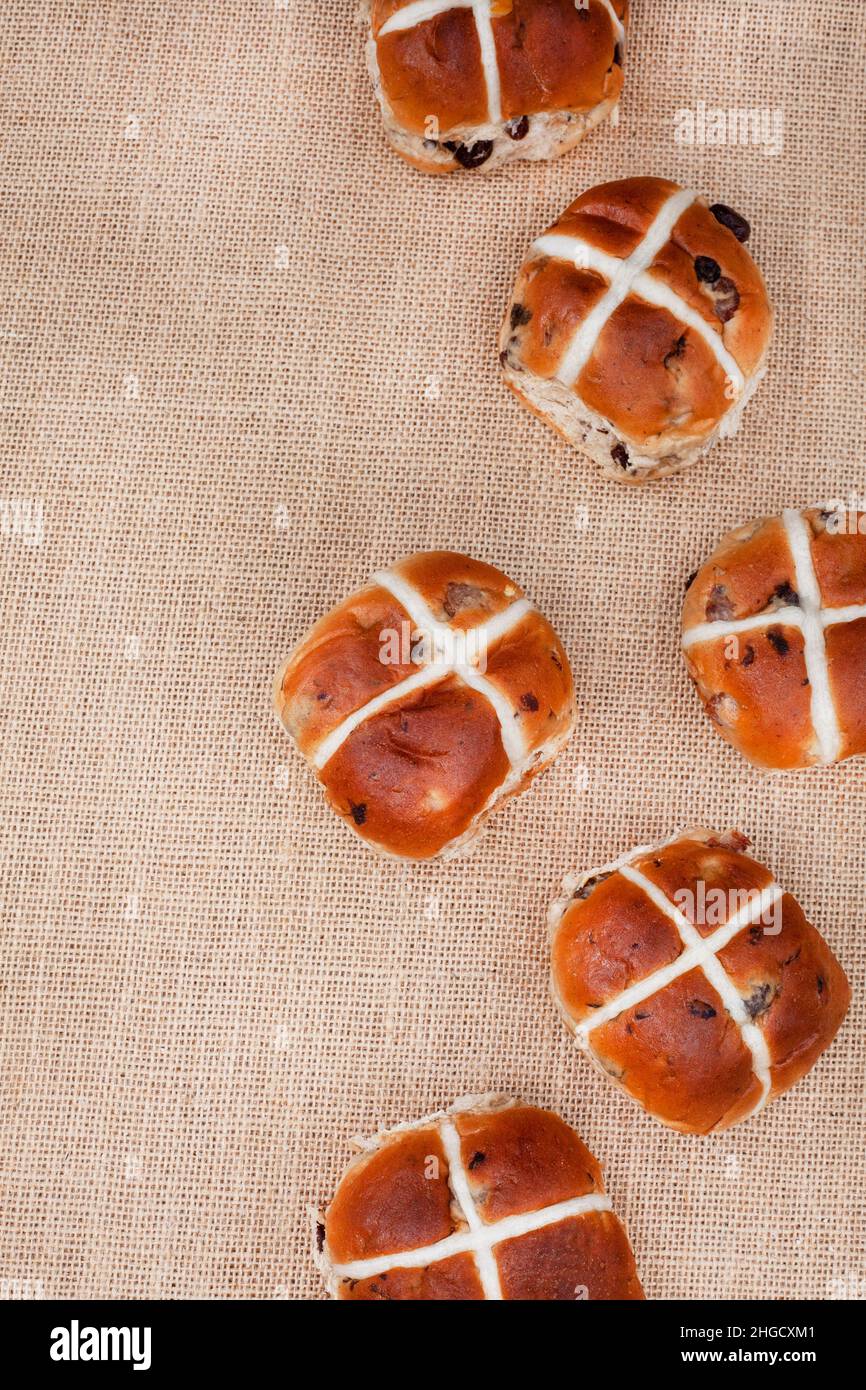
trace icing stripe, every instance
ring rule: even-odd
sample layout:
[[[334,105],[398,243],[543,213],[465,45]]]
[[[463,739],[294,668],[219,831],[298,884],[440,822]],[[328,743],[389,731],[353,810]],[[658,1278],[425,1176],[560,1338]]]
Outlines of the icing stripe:
[[[572,262],[576,268],[596,271],[612,282],[624,263],[622,259],[612,255],[574,235],[553,232],[545,234],[535,240],[532,249],[540,254]]]
[[[832,609],[823,609],[819,615],[822,625],[825,629],[834,625],[863,620],[866,616],[866,605],[853,605],[845,607]]]
[[[488,120],[497,125],[502,119],[500,78],[497,55],[489,4],[489,0],[482,0],[472,6],[480,47],[487,93],[488,111]]]
[[[414,3],[409,4],[389,17],[378,31],[378,38],[390,33],[409,29],[452,9],[461,8],[477,9],[477,0],[414,0]]]
[[[461,631],[438,621],[418,590],[404,578],[393,570],[382,570],[373,575],[371,582],[387,590],[407,612],[415,628],[421,631],[430,633],[437,650],[450,648],[456,635],[460,635]],[[521,622],[527,615],[535,610],[533,604],[524,597],[516,601],[489,619],[462,634],[467,650],[473,649],[473,638],[483,634],[487,647],[492,646]]]
[[[363,1279],[398,1268],[422,1268],[431,1263],[464,1253],[477,1253],[481,1248],[490,1249],[498,1243],[540,1230],[573,1217],[593,1213],[610,1211],[612,1207],[610,1197],[595,1193],[586,1196],[567,1200],[540,1210],[507,1217],[498,1222],[481,1228],[457,1233],[431,1245],[413,1250],[331,1266],[333,1273],[340,1278]]]
[[[490,10],[490,0],[416,0],[391,16],[378,31],[377,39],[397,31],[405,31],[455,8],[472,9],[481,53],[481,59],[487,93],[488,121],[497,124],[502,121],[500,76]]]
[[[594,350],[598,337],[606,322],[631,292],[634,281],[645,271],[668,240],[677,221],[698,196],[694,191],[681,189],[667,199],[640,242],[630,256],[619,262],[619,270],[605,293],[576,331],[558,367],[556,376],[567,388],[573,385]]]
[[[812,721],[822,763],[829,764],[838,760],[842,746],[842,736],[830,685],[822,616],[822,599],[812,556],[808,528],[801,514],[790,509],[783,512],[782,517],[794,563],[797,589],[803,612],[804,659],[810,684]]]
[[[535,611],[534,605],[527,598],[522,598],[471,631],[485,634],[487,646],[492,646],[516,627],[529,614]]]
[[[476,18],[479,11],[484,11],[490,17],[490,0],[415,0],[388,18],[378,32],[378,36],[411,28],[452,9],[461,8],[471,8],[476,11]],[[625,29],[610,0],[598,0],[607,11],[618,42],[622,43],[625,38]]]
[[[719,638],[724,638],[779,625],[794,627],[802,631],[803,625],[802,610],[798,607],[788,606],[769,612],[761,613],[745,619],[712,621],[696,625],[683,633],[682,646],[687,649],[697,644]]]
[[[843,739],[830,682],[826,645],[826,630],[834,626],[866,619],[866,605],[851,605],[835,608],[824,608],[812,554],[808,525],[800,512],[789,508],[783,512],[782,518],[794,566],[794,580],[800,604],[763,612],[746,619],[700,623],[685,631],[682,637],[682,648],[686,650],[705,642],[780,625],[794,627],[802,633],[804,645],[804,661],[810,685],[811,717],[820,760],[824,765],[838,761],[842,753]]]
[[[479,42],[483,71],[486,85],[489,123],[498,124],[502,121],[501,92],[501,81],[492,23],[491,0],[415,0],[388,18],[378,31],[377,39],[394,32],[405,31],[451,10],[459,8],[472,10]],[[616,42],[622,45],[625,40],[625,29],[610,0],[598,0],[610,18]]]
[[[769,1094],[772,1078],[769,1052],[763,1034],[750,1019],[741,996],[714,953],[699,962],[699,966],[718,993],[727,1011],[739,1028],[744,1043],[751,1055],[754,1074],[761,1087],[761,1095],[749,1114],[753,1115],[762,1108]],[[705,947],[706,943],[698,931],[654,883],[632,865],[625,865],[621,871],[622,876],[641,888],[660,911],[664,913],[675,926],[685,947],[696,949]]]
[[[379,694],[348,716],[321,741],[310,758],[314,768],[321,771],[350,735],[364,722],[403,697],[440,682],[449,674],[450,668],[443,664],[433,662]]]
[[[459,631],[438,622],[420,593],[399,574],[386,569],[375,574],[372,581],[387,589],[407,611],[415,627],[431,634],[435,652],[444,675],[453,672],[468,686],[484,696],[492,707],[499,723],[503,746],[512,768],[519,768],[526,757],[526,746],[514,706],[506,696],[477,670],[465,662],[447,661],[447,654],[461,637]],[[464,651],[479,651],[479,637],[484,637],[484,652],[517,626],[535,609],[528,599],[522,598],[487,621],[478,625],[462,636]]]
[[[485,650],[517,627],[534,608],[528,599],[521,598],[490,619],[463,634],[437,621],[422,595],[403,577],[391,570],[376,572],[371,582],[387,590],[406,611],[414,627],[431,638],[434,658],[425,666],[376,696],[350,714],[325,737],[310,757],[313,767],[320,772],[350,735],[365,721],[406,696],[440,682],[455,673],[465,684],[484,696],[496,715],[505,752],[513,771],[521,769],[527,752],[516,710],[506,696],[471,665],[454,660],[455,638],[462,643],[465,652],[479,652],[479,638],[483,637]]]
[[[610,0],[599,0],[608,13],[613,27],[616,40],[619,44],[623,44],[625,39],[625,29]]]
[[[653,305],[665,309],[699,336],[715,357],[719,365],[736,389],[734,400],[743,392],[745,380],[739,365],[725,346],[722,335],[718,332],[665,282],[644,270],[631,277],[626,294],[631,293]],[[579,331],[579,335],[595,314],[600,313],[613,290],[618,295],[618,277],[628,263],[573,235],[551,233],[538,238],[532,248],[540,254],[570,261],[579,269],[591,270],[605,276],[610,282],[608,291],[591,312]],[[622,301],[618,298],[610,309],[605,311],[586,357],[580,358],[577,372],[571,375],[572,363],[563,371],[576,338],[562,360],[557,375],[566,385],[572,385],[589,356],[605,323]]]
[[[519,720],[514,716],[518,713],[505,695],[491,682],[474,669],[465,665],[459,665],[454,668],[455,672],[466,685],[483,695],[493,708],[499,722],[502,743],[512,769],[520,768],[525,758],[527,751]]]
[[[703,642],[777,625],[788,626],[803,630],[802,610],[798,607],[787,606],[740,620],[704,622],[683,632],[682,646],[687,649]],[[823,609],[816,616],[824,629],[866,619],[866,605],[853,605],[839,608]]]
[[[738,364],[725,345],[721,333],[717,331],[667,284],[652,274],[641,274],[633,286],[632,293],[654,305],[665,309],[699,336],[716,358],[717,362],[735,389],[736,394],[731,401],[731,405],[741,395],[746,381]]]
[[[392,570],[383,570],[375,573],[372,578],[372,583],[386,589],[407,612],[415,628],[429,634],[433,640],[434,648],[438,651],[447,631],[450,635],[451,629],[438,621],[418,590],[399,574]]]
[[[460,1139],[453,1121],[447,1118],[440,1123],[439,1133],[448,1162],[451,1189],[461,1209],[471,1232],[478,1234],[483,1230],[483,1222],[477,1210],[470,1191],[467,1174],[462,1159]],[[472,1250],[486,1299],[502,1302],[502,1293],[497,1264],[489,1246],[480,1244]]]
[[[634,1007],[694,968],[701,966],[708,957],[714,956],[742,931],[760,921],[783,895],[783,890],[774,883],[762,891],[759,897],[745,907],[716,931],[696,944],[686,947],[677,959],[624,991],[599,1009],[593,1011],[592,1017],[580,1023],[574,1031],[584,1040],[596,1028]]]

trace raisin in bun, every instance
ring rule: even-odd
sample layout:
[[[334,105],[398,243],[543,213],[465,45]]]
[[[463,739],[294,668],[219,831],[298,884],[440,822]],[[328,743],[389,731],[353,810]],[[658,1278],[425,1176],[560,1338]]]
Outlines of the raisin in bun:
[[[639,848],[603,868],[565,878],[562,898],[551,907],[553,993],[564,1019],[584,1052],[653,1116],[676,1131],[702,1134],[721,1130],[751,1116],[802,1078],[832,1041],[848,1009],[850,990],[844,972],[821,935],[806,919],[797,901],[774,883],[768,870],[744,853],[749,843],[743,835],[692,829],[655,848]]]
[[[758,767],[793,769],[834,762],[866,753],[866,514],[813,509],[765,518],[730,533],[689,583],[683,609],[683,646],[687,668],[711,721],[721,736]]]
[[[617,481],[636,483],[676,473],[704,455],[718,438],[734,434],[744,407],[763,374],[773,316],[762,277],[744,244],[751,230],[741,215],[662,178],[630,178],[598,186],[581,195],[552,227],[534,243],[520,271],[500,336],[500,359],[506,383],[524,403]]]
[[[376,574],[367,585],[321,619],[290,657],[277,681],[276,700],[279,716],[320,779],[333,809],[372,847],[400,858],[423,859],[454,852],[474,839],[485,818],[506,798],[518,793],[554,758],[574,727],[574,692],[569,662],[555,631],[512,581],[492,566],[452,552],[425,552],[411,556]]]
[[[390,144],[404,159],[427,173],[447,173],[461,169],[489,171],[514,159],[551,159],[570,149],[616,106],[623,83],[622,66],[628,5],[623,0],[419,0],[373,0],[365,6],[370,18],[368,61]]]
[[[333,1297],[345,1300],[511,1300],[643,1299],[628,1238],[605,1193],[599,1165],[572,1129],[559,1116],[504,1096],[466,1096],[446,1111],[359,1142],[361,1151],[345,1174],[324,1216],[317,1216],[317,1260]]]

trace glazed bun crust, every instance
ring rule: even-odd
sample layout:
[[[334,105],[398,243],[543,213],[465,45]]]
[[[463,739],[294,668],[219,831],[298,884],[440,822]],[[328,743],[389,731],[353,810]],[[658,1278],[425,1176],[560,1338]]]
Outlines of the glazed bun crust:
[[[708,450],[720,433],[733,432],[746,400],[762,372],[772,327],[772,313],[761,274],[739,237],[712,212],[704,200],[661,178],[631,178],[602,185],[581,195],[534,245],[518,276],[500,336],[500,357],[506,384],[537,413],[618,481],[637,482],[674,473]],[[642,258],[633,275],[626,264],[630,257]]]
[[[552,627],[511,580],[494,567],[453,552],[424,552],[401,560],[318,622],[286,663],[277,681],[276,701],[279,717],[321,780],[332,808],[372,847],[402,858],[425,859],[469,845],[494,807],[522,790],[550,763],[571,732],[574,720],[574,690],[568,659]]]
[[[378,61],[383,87],[395,116],[406,130],[423,135],[429,116],[435,116],[441,130],[450,131],[457,127],[482,125],[487,119],[487,98],[480,44],[471,9],[451,9],[422,24],[378,38],[378,32],[389,13],[377,22],[376,9],[394,11],[402,7],[388,2],[374,7],[373,32],[377,39]]]
[[[472,820],[506,778],[509,768],[495,711],[478,693],[466,689],[458,679],[452,678],[433,688],[415,693],[393,707],[365,721],[344,743],[327,765],[325,783],[331,805],[344,816],[355,807],[364,807],[364,835],[402,857],[421,858],[430,846],[437,849],[462,837]]]
[[[571,1128],[556,1115],[501,1096],[468,1097],[444,1113],[381,1135],[366,1144],[342,1180],[320,1227],[321,1266],[333,1296],[342,1299],[575,1299],[582,1288],[590,1299],[641,1299],[643,1295],[628,1240],[605,1195],[599,1164]]]
[[[424,172],[447,173],[463,169],[488,171],[516,158],[552,158],[570,148],[615,106],[623,85],[624,26],[629,13],[625,0],[588,0],[587,8],[580,8],[571,0],[489,0],[487,54],[482,43],[482,25],[471,5],[442,2],[421,8],[409,0],[372,0],[368,60],[389,136],[396,151]],[[491,149],[463,158],[479,142],[489,143]]]
[[[851,1000],[847,979],[826,942],[808,921],[794,898],[776,887],[768,870],[745,854],[745,836],[699,830],[686,832],[659,848],[639,851],[591,874],[569,877],[551,911],[553,992],[566,1023],[588,1055],[649,1113],[675,1130],[703,1134],[726,1128],[750,1116],[805,1075],[836,1034]]]
[[[690,582],[683,606],[683,644],[687,668],[710,720],[722,737],[758,767],[794,770],[866,753],[866,515],[813,509],[760,519],[729,534]]]

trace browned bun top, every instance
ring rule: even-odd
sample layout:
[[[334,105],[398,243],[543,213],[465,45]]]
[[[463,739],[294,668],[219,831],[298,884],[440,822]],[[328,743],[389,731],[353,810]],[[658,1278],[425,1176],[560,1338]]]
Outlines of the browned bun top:
[[[332,806],[342,815],[351,817],[362,835],[395,854],[422,859],[458,839],[507,778],[509,766],[495,712],[479,693],[467,690],[457,678],[453,678],[401,700],[399,704],[369,718],[349,736],[322,771]]]
[[[748,842],[741,835],[692,830],[660,848],[636,852],[593,876],[566,883],[570,895],[551,910],[553,986],[564,1015],[584,1049],[640,1104],[663,1123],[686,1132],[707,1133],[746,1118],[805,1074],[832,1040],[847,1010],[851,992],[844,974],[824,939],[807,921],[795,899],[775,886],[767,869],[742,852]]]
[[[490,0],[490,16],[500,95],[497,111],[488,91],[478,27],[472,7],[443,4],[435,14],[405,28],[388,29],[388,22],[402,10],[416,11],[410,0],[373,0],[371,19],[383,92],[400,127],[424,135],[433,116],[441,133],[552,111],[587,112],[603,101],[617,96],[622,86],[622,52],[617,28],[603,0],[589,0],[588,8],[578,8],[572,0]],[[613,9],[623,23],[627,18],[627,4],[613,0]]]
[[[597,414],[610,421],[622,437],[652,451],[659,442],[672,449],[679,441],[706,438],[741,396],[764,357],[772,328],[772,313],[761,274],[739,237],[694,194],[690,203],[677,184],[658,178],[629,178],[601,185],[580,195],[534,247],[519,276],[504,336],[503,362],[515,369],[566,385]],[[630,273],[620,265],[633,255],[646,261],[624,298],[610,299],[611,286]],[[585,322],[587,348],[576,365],[568,354]]]
[[[558,1115],[501,1097],[481,1097],[459,1102],[452,1111],[378,1137],[348,1169],[324,1218],[324,1256],[334,1292],[342,1299],[441,1299],[525,1298],[574,1299],[580,1286],[589,1298],[643,1298],[628,1240],[605,1195],[599,1165],[572,1129]],[[424,1253],[410,1262],[411,1251]]]
[[[811,510],[764,518],[729,533],[689,584],[683,607],[685,661],[708,714],[722,736],[755,764],[776,768],[796,768],[866,753],[866,517],[863,513]]]
[[[549,622],[526,601],[520,588],[494,567],[453,552],[423,552],[398,562],[319,621],[291,657],[278,681],[277,706],[281,719],[324,783],[332,806],[363,838],[391,853],[410,858],[427,858],[469,833],[500,795],[516,791],[547,762],[567,735],[573,720],[573,685],[567,657]],[[434,664],[429,632],[439,639],[453,639],[441,664]]]
[[[441,131],[448,132],[458,127],[482,125],[488,118],[488,99],[479,40],[472,10],[467,8],[449,8],[428,21],[378,37],[378,31],[388,14],[378,23],[375,17],[377,8],[394,11],[406,7],[391,0],[382,0],[374,9],[373,33],[377,38],[377,59],[383,92],[396,120],[402,128],[418,134],[426,134],[432,117]]]

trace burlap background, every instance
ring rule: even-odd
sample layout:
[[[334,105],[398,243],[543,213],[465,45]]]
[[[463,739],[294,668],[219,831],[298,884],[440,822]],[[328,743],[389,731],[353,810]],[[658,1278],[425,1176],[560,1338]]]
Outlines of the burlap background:
[[[865,1296],[863,1127],[866,874],[864,766],[775,779],[754,773],[709,730],[680,666],[676,626],[684,579],[726,529],[765,511],[863,490],[863,9],[844,0],[636,0],[622,117],[563,160],[482,179],[425,180],[387,152],[366,76],[353,0],[80,0],[6,0],[2,16],[2,254],[3,600],[2,1115],[0,1280],[30,1281],[48,1296],[318,1297],[304,1208],[333,1189],[352,1133],[415,1117],[467,1091],[505,1088],[562,1111],[602,1159],[650,1296]],[[756,1121],[712,1141],[686,1140],[652,1122],[575,1054],[548,1001],[545,908],[565,868],[591,865],[692,819],[740,827],[825,932],[854,980],[855,1002],[841,1038],[806,1081]],[[381,863],[337,823],[270,713],[275,666],[315,618],[385,561],[431,545],[464,549],[508,569],[554,620],[573,659],[582,714],[573,745],[537,787],[498,818],[473,857],[438,868]],[[524,247],[579,190],[608,177],[647,172],[670,175],[744,211],[780,315],[770,373],[737,438],[683,478],[635,492],[607,484],[507,395],[498,382],[493,339]],[[673,140],[673,112],[700,102],[784,111],[784,150],[682,147]]]

